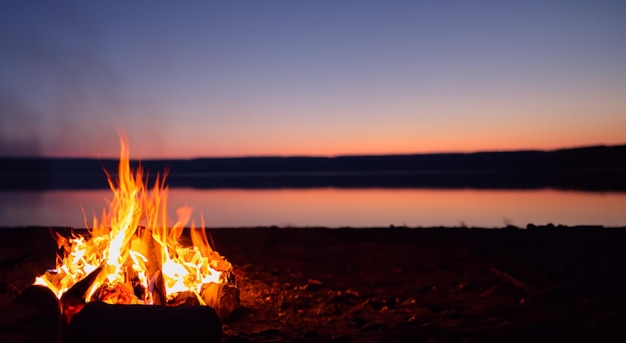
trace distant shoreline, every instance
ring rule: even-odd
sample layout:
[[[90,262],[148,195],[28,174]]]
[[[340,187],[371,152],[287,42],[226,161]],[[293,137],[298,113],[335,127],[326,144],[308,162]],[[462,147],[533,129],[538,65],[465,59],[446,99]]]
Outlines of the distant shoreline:
[[[375,156],[301,157],[210,158],[186,160],[159,160],[131,161],[133,167],[141,164],[153,181],[157,174],[167,170],[167,183],[172,188],[241,188],[245,189],[268,188],[314,188],[318,187],[361,188],[375,187],[390,188],[467,188],[490,189],[534,189],[549,188],[591,191],[626,191],[626,145],[620,146],[601,146],[550,151],[534,151],[432,154]],[[106,169],[115,178],[118,160],[79,159],[71,158],[12,158],[0,158],[0,190],[107,189]]]
[[[224,232],[238,231],[245,232],[260,230],[264,230],[270,232],[283,232],[295,230],[302,233],[309,232],[338,231],[338,232],[347,231],[379,232],[391,230],[406,231],[437,232],[441,231],[482,232],[490,231],[535,232],[586,232],[601,231],[622,230],[626,229],[626,226],[581,225],[564,225],[558,224],[536,225],[531,223],[522,228],[514,225],[493,227],[453,226],[384,226],[353,227],[349,226],[332,227],[328,226],[252,226],[230,227],[204,227],[209,232],[225,231]],[[57,232],[64,234],[87,232],[87,228],[77,228],[66,226],[17,226],[19,227],[0,226],[0,231],[5,230],[28,230]],[[189,229],[187,226],[184,230],[185,234],[188,234]]]

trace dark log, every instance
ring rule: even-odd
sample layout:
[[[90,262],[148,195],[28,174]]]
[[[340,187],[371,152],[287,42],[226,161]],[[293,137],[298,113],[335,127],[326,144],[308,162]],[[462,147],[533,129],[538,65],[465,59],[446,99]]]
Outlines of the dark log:
[[[130,342],[220,342],[222,337],[222,327],[214,309],[207,306],[181,306],[173,307],[150,305],[111,305],[98,302],[87,304],[80,312],[73,317],[65,333],[64,343],[86,342],[93,343]]]
[[[54,293],[48,287],[37,285],[33,285],[28,287],[19,295],[13,300],[13,309],[14,313],[21,323],[33,330],[44,333],[55,333],[60,328],[61,322],[61,309],[59,301]]]

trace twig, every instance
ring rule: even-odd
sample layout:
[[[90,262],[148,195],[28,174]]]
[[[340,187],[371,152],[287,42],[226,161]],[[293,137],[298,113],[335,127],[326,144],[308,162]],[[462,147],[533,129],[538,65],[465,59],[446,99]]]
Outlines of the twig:
[[[369,304],[371,299],[368,299],[356,305],[349,309],[341,315],[341,318],[346,318],[351,315],[355,314],[357,312],[362,310]]]
[[[507,273],[497,269],[494,267],[489,268],[497,277],[506,282],[521,290],[530,295],[535,296],[543,296],[544,292],[530,286],[521,281]]]

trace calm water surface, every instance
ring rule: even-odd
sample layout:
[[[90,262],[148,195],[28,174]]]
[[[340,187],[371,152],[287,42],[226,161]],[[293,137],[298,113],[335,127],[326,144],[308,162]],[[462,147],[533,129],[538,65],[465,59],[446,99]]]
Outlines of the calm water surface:
[[[198,224],[203,216],[207,227],[291,226],[296,227],[318,226],[335,227],[409,226],[414,227],[439,226],[461,226],[500,227],[510,224],[522,227],[529,223],[542,224],[626,226],[626,193],[612,192],[605,193],[550,190],[402,189],[345,189],[323,188],[319,189],[266,189],[260,190],[224,189],[170,189],[168,205],[171,216],[175,216],[176,208],[187,206],[194,208],[194,219]],[[85,227],[83,212],[87,214],[90,226],[94,214],[100,214],[112,195],[111,190],[82,190],[74,191],[0,192],[0,227],[29,226],[62,226]]]

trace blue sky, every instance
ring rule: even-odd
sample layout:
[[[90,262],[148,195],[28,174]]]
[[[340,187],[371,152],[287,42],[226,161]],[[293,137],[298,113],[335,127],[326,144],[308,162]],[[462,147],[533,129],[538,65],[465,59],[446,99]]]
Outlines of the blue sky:
[[[626,144],[626,3],[622,1],[141,1],[8,1],[0,4],[0,155],[75,156],[115,157],[119,148],[118,129],[127,132],[134,157],[173,157],[276,155],[326,155],[532,149],[548,149],[595,144]]]

